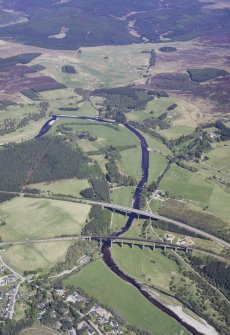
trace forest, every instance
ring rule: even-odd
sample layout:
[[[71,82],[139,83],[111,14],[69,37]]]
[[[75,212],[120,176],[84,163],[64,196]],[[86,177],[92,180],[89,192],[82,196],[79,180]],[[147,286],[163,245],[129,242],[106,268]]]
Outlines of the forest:
[[[72,148],[68,143],[57,137],[45,137],[47,138],[36,139],[19,144],[13,144],[5,145],[3,149],[0,152],[0,169],[1,173],[0,178],[0,191],[19,191],[24,186],[30,183],[36,183],[46,181],[56,180],[76,177],[80,179],[89,177],[94,178],[100,176],[101,172],[99,166],[84,155],[79,148]]]
[[[201,274],[205,276],[209,281],[220,289],[229,299],[230,295],[230,266],[225,263],[210,256],[199,257],[191,255],[188,255],[188,258],[193,267]]]
[[[196,82],[201,82],[217,78],[217,77],[229,75],[229,73],[225,70],[213,68],[204,68],[200,69],[188,69],[187,72],[189,73],[191,80],[195,81]]]
[[[93,91],[92,95],[96,96],[100,96],[105,98],[104,104],[105,106],[105,116],[115,120],[119,123],[126,123],[126,118],[124,114],[136,110],[143,110],[148,102],[152,100],[155,94],[146,90],[140,89],[133,87],[118,87],[120,88],[102,89],[97,89]]]
[[[34,59],[40,56],[42,54],[40,53],[28,53],[26,54],[21,54],[14,56],[6,58],[0,58],[0,68],[1,70],[6,67],[10,66],[14,66],[18,64],[27,64],[31,62]]]
[[[111,213],[110,211],[106,209],[102,209],[102,207],[97,205],[93,205],[95,206],[92,206],[91,211],[90,210],[88,221],[84,227],[82,233],[82,235],[101,236],[107,236],[111,233],[110,230]]]

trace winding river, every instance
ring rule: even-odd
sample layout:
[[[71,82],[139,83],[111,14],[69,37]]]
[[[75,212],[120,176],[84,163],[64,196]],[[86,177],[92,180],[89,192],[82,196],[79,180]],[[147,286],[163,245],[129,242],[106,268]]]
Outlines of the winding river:
[[[144,289],[140,283],[120,270],[120,269],[115,262],[112,257],[110,246],[110,242],[104,242],[102,246],[103,261],[112,271],[122,279],[138,289],[141,294],[152,304],[173,318],[179,323],[183,326],[194,335],[204,335],[200,332],[195,329],[195,328],[183,321],[182,321],[180,317],[157,299],[151,295]],[[143,188],[146,184],[148,180],[149,166],[149,150],[148,145],[143,135],[138,131],[134,128],[126,124],[122,125],[125,127],[135,135],[137,136],[141,145],[142,155],[142,176],[134,192],[133,198],[132,207],[136,209],[140,209],[140,205],[141,193]],[[77,119],[81,119],[95,122],[100,122],[113,124],[115,122],[96,118],[84,116],[53,115],[43,126],[40,131],[35,138],[39,138],[45,135],[51,128],[56,121],[60,118]],[[135,214],[131,214],[128,218],[125,226],[118,230],[113,233],[112,236],[119,236],[123,234],[128,231],[132,223],[135,218]]]

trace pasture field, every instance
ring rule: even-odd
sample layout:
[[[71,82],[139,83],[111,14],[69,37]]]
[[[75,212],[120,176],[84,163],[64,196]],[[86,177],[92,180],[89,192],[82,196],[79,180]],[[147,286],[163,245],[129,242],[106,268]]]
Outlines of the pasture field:
[[[79,287],[85,291],[86,293],[95,298],[101,303],[110,307],[130,324],[134,325],[139,328],[147,330],[157,335],[159,334],[177,335],[182,334],[182,329],[184,330],[183,334],[188,334],[179,324],[152,305],[134,288],[120,279],[109,269],[106,266],[101,260],[97,260],[97,261],[87,266],[77,274],[70,277],[64,282],[66,286],[74,286]]]
[[[63,180],[51,182],[33,184],[29,185],[29,188],[36,188],[40,190],[45,193],[47,193],[51,192],[54,194],[61,194],[70,195],[78,197],[80,196],[80,192],[90,186],[89,182],[85,179],[80,180],[75,178],[73,179]]]
[[[167,164],[167,159],[166,161],[165,157],[158,153],[151,151],[150,150],[149,157],[149,175],[148,184],[152,183],[153,181],[157,179],[157,178],[163,171]]]
[[[223,219],[228,221],[230,225],[230,205],[229,207],[230,201],[230,190],[228,189],[224,189],[216,185],[215,185],[208,204],[208,211],[219,217],[223,218]]]
[[[117,245],[113,245],[112,250],[112,254],[115,261],[118,265],[120,269],[132,277],[142,282],[155,287],[169,292],[169,284],[173,275],[174,278],[178,277],[178,267],[175,261],[171,260],[167,257],[163,255],[162,251],[157,248],[155,252],[150,249],[146,247],[143,251],[140,247],[134,247],[132,250],[129,246],[125,245],[121,247]]]
[[[50,75],[70,88],[81,87],[87,89],[91,89],[106,86],[104,87],[124,86],[133,83],[143,83],[146,81],[143,77],[147,70],[149,58],[149,53],[140,53],[147,47],[143,44],[137,45],[133,45],[126,46],[106,46],[81,48],[81,53],[65,52],[65,55],[60,52],[55,59],[55,63],[50,60],[50,55],[46,52],[38,58],[34,63],[42,65],[47,68],[42,72],[47,75]],[[75,74],[62,73],[61,67],[66,65],[71,65],[75,67],[77,73]]]
[[[32,244],[18,245],[13,245],[6,249],[2,256],[8,263],[11,266],[17,271],[21,273],[25,271],[40,271],[45,273],[49,271],[58,261],[64,260],[66,253],[72,242],[70,241],[60,241],[56,242],[49,242]]]
[[[15,132],[9,133],[3,136],[0,136],[0,145],[6,144],[14,142],[17,143],[25,141],[31,139],[33,139],[39,132],[46,120],[44,119],[42,119],[35,122],[33,121],[29,122],[29,123],[27,126],[16,130]]]
[[[138,237],[142,236],[142,232],[143,220],[141,219],[135,218],[133,221],[131,226],[128,231],[124,233],[124,236],[127,237]],[[128,215],[127,218],[128,220]]]
[[[145,119],[153,117],[156,118],[166,112],[168,107],[174,103],[175,103],[175,99],[170,97],[166,98],[162,97],[160,98],[156,98],[148,102],[144,110],[136,111],[131,112],[126,114],[127,119],[130,120],[134,121],[141,122]],[[151,115],[150,112],[154,112]]]
[[[0,205],[0,218],[7,223],[1,227],[1,236],[4,241],[8,241],[43,238],[46,238],[58,236],[65,234],[80,234],[89,212],[91,206],[85,204],[81,204],[55,200],[41,199],[27,198],[18,197]]]
[[[199,171],[194,173],[177,166],[173,164],[170,169],[165,176],[160,184],[160,189],[167,191],[178,199],[186,199],[199,211],[206,207],[206,212],[221,218],[227,222],[229,222],[230,213],[230,209],[228,205],[230,200],[230,193],[228,189],[219,183],[214,180],[207,179],[210,175],[210,171],[202,169],[200,165],[197,165]]]
[[[125,216],[118,213],[114,212],[111,217],[111,227],[110,227],[113,232],[116,231],[124,226],[126,222],[128,217],[125,217]]]
[[[33,102],[35,103],[25,104],[21,105],[23,106],[17,105],[12,105],[8,106],[5,110],[0,110],[0,122],[2,122],[6,119],[14,119],[16,120],[21,119],[26,115],[24,114],[38,112],[38,106],[37,102]]]
[[[224,141],[226,142],[215,143],[214,147],[215,148],[208,153],[207,152],[207,157],[209,158],[205,163],[212,166],[217,169],[225,172],[229,173],[230,169],[230,141]]]
[[[104,156],[105,155],[93,155],[92,158],[93,159],[97,161],[103,172],[103,173],[107,173],[105,172],[107,171],[105,165],[107,162],[107,161]],[[80,146],[84,152],[84,147],[80,145]],[[80,144],[84,143],[80,141],[79,143],[78,141],[78,145],[80,142]],[[84,141],[85,143],[87,142],[88,144],[88,141]]]
[[[158,134],[159,133],[169,140],[178,138],[183,135],[187,135],[192,133],[194,130],[195,129],[189,126],[183,125],[174,125],[169,128],[164,130],[157,130]]]
[[[125,150],[120,153],[121,155],[121,159],[119,162],[119,169],[121,173],[135,178],[138,182],[141,178],[141,164],[142,154],[140,146],[137,147],[132,149]]]
[[[150,151],[159,153],[163,155],[164,156],[170,155],[171,153],[171,152],[166,145],[165,145],[161,142],[155,138],[154,138],[148,134],[143,132],[144,131],[139,131],[145,138],[149,147]]]
[[[153,213],[157,213],[160,207],[162,202],[160,200],[156,199],[152,199],[149,204],[150,207]]]
[[[88,131],[91,135],[97,136],[97,140],[94,142],[90,142],[97,150],[102,147],[112,145],[116,146],[133,145],[138,145],[139,143],[137,137],[124,127],[112,126],[105,125],[97,122],[92,122],[85,120],[65,120],[64,124],[68,125],[70,127],[74,130],[81,132]],[[61,124],[63,121],[60,121],[53,126],[53,131],[55,131],[56,125]]]
[[[199,203],[200,204],[208,204],[210,198],[213,190],[214,186],[211,182],[204,181],[201,175],[197,172],[194,173],[172,164],[171,168],[168,171],[160,184],[160,189],[165,190],[163,191],[168,191],[172,194],[177,198],[188,199]]]
[[[131,206],[132,202],[133,193],[134,191],[134,187],[130,186],[130,187],[123,186],[125,187],[118,187],[111,190],[111,200],[113,203],[122,205],[127,206]]]

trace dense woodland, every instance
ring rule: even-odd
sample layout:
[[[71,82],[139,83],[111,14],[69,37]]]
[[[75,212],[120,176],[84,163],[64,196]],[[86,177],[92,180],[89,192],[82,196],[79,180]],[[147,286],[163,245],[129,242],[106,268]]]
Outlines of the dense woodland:
[[[111,233],[110,229],[111,213],[109,210],[105,209],[104,210],[101,206],[95,205],[91,208],[87,222],[82,231],[82,235],[101,236],[106,236],[110,234]]]
[[[230,74],[226,71],[221,69],[211,68],[203,68],[201,69],[188,69],[188,72],[190,76],[191,80],[195,81],[196,82],[201,82],[216,78],[221,76],[225,76]]]
[[[91,187],[85,189],[80,192],[81,196],[87,199],[102,201],[106,202],[110,202],[109,185],[107,181],[104,177],[104,176],[99,177],[101,178],[89,178],[89,182],[91,183]]]
[[[108,147],[102,149],[104,149],[105,157],[108,161],[105,165],[107,170],[106,177],[109,183],[116,184],[120,186],[132,186],[138,183],[137,182],[134,178],[121,174],[117,165],[117,164],[121,158],[120,153],[118,148],[114,146],[110,146]]]
[[[230,230],[228,227],[226,222],[219,218],[211,214],[205,212],[198,212],[189,208],[184,204],[178,201],[172,199],[164,202],[160,208],[159,213],[161,215],[167,217],[183,222],[187,224],[208,232],[225,240],[230,242]]]
[[[81,47],[87,46],[106,45],[129,45],[133,43],[143,43],[143,37],[150,42],[159,42],[163,33],[169,40],[189,40],[197,37],[210,36],[217,33],[223,37],[229,30],[229,10],[203,10],[204,5],[197,0],[171,0],[168,7],[157,0],[145,0],[141,1],[123,0],[116,0],[108,4],[108,0],[99,0],[93,3],[94,10],[92,10],[92,1],[88,0],[70,1],[58,2],[54,0],[26,1],[15,1],[1,0],[4,8],[22,12],[31,19],[26,22],[2,27],[1,26],[0,31],[2,38],[11,39],[16,39],[20,43],[53,49],[68,50],[76,50]],[[61,27],[69,27],[68,31],[64,39],[50,38],[48,37],[60,32]],[[134,21],[134,28],[137,32],[137,36],[132,35],[127,28],[129,20]],[[90,35],[86,37],[86,31],[90,31]],[[119,19],[124,16],[124,20]]]
[[[230,296],[230,266],[225,263],[210,256],[206,257],[201,257],[193,256],[192,254],[188,256],[189,260],[194,268],[201,274],[205,276],[206,279],[216,286],[226,295],[229,300]]]
[[[125,113],[130,112],[136,110],[143,110],[148,102],[152,100],[154,96],[154,94],[150,92],[132,87],[118,87],[120,88],[102,89],[96,89],[91,95],[100,96],[106,99],[104,103],[105,107],[105,116],[115,120],[119,123],[125,123],[126,121]]]
[[[0,178],[0,190],[5,191],[18,191],[27,184],[76,177],[80,179],[89,177],[96,178],[101,175],[100,168],[88,158],[77,148],[71,148],[71,146],[58,137],[47,137],[18,144],[13,144],[5,145],[3,149],[0,152],[0,169],[1,173]]]
[[[6,58],[0,58],[0,70],[1,70],[10,66],[14,66],[18,64],[27,64],[31,62],[34,59],[40,56],[42,54],[40,53],[29,53],[25,54],[21,54],[14,56]]]

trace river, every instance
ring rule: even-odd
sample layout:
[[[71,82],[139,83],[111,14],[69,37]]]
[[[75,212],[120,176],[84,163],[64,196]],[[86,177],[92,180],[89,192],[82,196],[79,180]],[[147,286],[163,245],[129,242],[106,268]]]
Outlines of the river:
[[[181,318],[169,308],[163,304],[157,299],[151,295],[144,289],[140,283],[131,277],[126,274],[122,272],[113,259],[110,248],[110,242],[104,242],[102,246],[103,261],[111,270],[123,280],[127,282],[136,288],[144,297],[148,299],[149,302],[164,312],[168,315],[173,318],[183,326],[194,335],[204,335],[193,327],[185,322],[181,320]],[[132,207],[136,209],[140,209],[140,205],[141,193],[143,188],[146,184],[148,180],[149,168],[149,150],[148,145],[143,135],[138,131],[134,128],[127,124],[122,125],[137,136],[141,145],[142,157],[142,162],[141,166],[142,170],[142,176],[136,188],[133,196]],[[84,116],[53,115],[43,126],[40,131],[35,138],[39,138],[45,135],[51,128],[56,121],[60,118],[77,119],[81,119],[95,122],[100,122],[112,124],[115,122],[111,121],[102,119]],[[136,217],[135,214],[131,214],[128,218],[125,225],[120,229],[114,232],[113,232],[112,236],[119,236],[123,234],[128,231],[131,226],[133,221]]]

